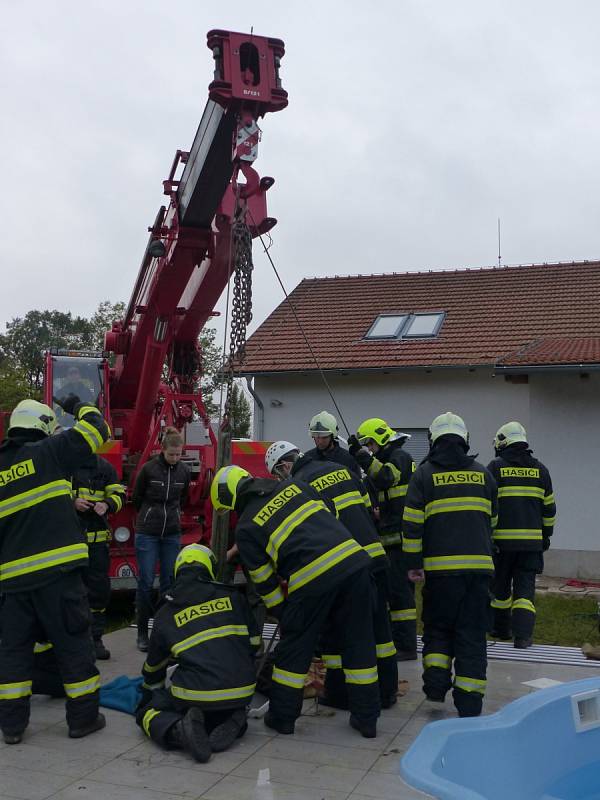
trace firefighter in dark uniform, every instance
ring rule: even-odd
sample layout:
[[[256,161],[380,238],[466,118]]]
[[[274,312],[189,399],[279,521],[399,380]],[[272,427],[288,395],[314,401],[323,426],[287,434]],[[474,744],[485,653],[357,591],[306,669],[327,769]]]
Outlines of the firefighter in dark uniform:
[[[350,724],[367,738],[375,738],[380,707],[375,644],[373,628],[373,592],[369,557],[343,526],[312,487],[292,478],[281,481],[253,478],[245,469],[232,465],[218,470],[211,487],[211,500],[217,513],[237,511],[236,541],[241,557],[268,609],[280,621],[281,637],[275,651],[269,711],[264,719],[266,725],[283,734],[293,734],[295,722],[301,711],[305,678],[320,637],[332,643],[333,652],[340,653],[349,696]],[[286,587],[286,598],[280,582]]]
[[[332,502],[339,520],[371,558],[371,569],[377,588],[377,598],[374,610],[374,625],[381,706],[387,709],[397,702],[398,672],[395,656],[396,650],[393,642],[388,608],[388,579],[389,563],[370,514],[364,501],[362,483],[342,465],[322,460],[316,461],[302,455],[295,444],[285,441],[277,441],[268,448],[265,459],[267,470],[281,481],[291,476],[308,484],[322,496]],[[327,669],[325,684],[325,695],[321,703],[347,709],[348,701],[340,653],[331,653],[324,642],[322,658]]]
[[[338,435],[338,426],[336,418],[330,413],[323,410],[311,418],[309,425],[309,434],[313,439],[315,447],[305,452],[305,457],[315,460],[323,460],[341,464],[349,469],[362,482],[362,477],[359,465],[351,454],[339,444]]]
[[[56,421],[53,410],[37,401],[27,400],[20,402],[11,415],[7,438],[0,446],[0,591],[3,595],[2,641],[0,645],[0,725],[6,742],[12,745],[19,742],[28,723],[34,661],[34,644],[41,629],[54,648],[66,694],[66,715],[70,738],[80,738],[105,726],[104,717],[98,713],[99,674],[95,666],[90,636],[88,599],[81,573],[88,564],[88,550],[72,503],[70,476],[110,437],[108,426],[96,408],[79,403],[73,396],[60,401],[64,411],[76,417],[74,426],[56,436],[52,435]]]
[[[111,532],[107,516],[117,512],[123,507],[125,489],[118,481],[117,473],[113,466],[102,457],[94,455],[74,474],[72,482],[74,503],[89,547],[89,565],[83,576],[88,589],[88,596],[92,618],[91,628],[96,658],[102,660],[110,659],[110,653],[102,641],[106,620],[105,613],[110,597],[110,588],[109,567],[110,563],[109,546]]]
[[[212,752],[224,751],[247,730],[246,709],[254,693],[255,683],[254,655],[260,643],[260,636],[245,599],[235,587],[214,581],[215,557],[210,549],[200,544],[191,544],[180,550],[175,563],[175,580],[154,620],[147,658],[143,666],[143,694],[135,719],[146,735],[161,746],[170,749],[185,749],[198,762],[207,762]],[[168,662],[173,656],[177,663],[168,689],[164,689]]]
[[[543,552],[549,548],[556,514],[556,509],[551,478],[547,468],[533,456],[528,444],[525,428],[518,422],[512,421],[502,426],[496,434],[494,444],[497,457],[488,466],[498,485],[499,520],[493,537],[497,552],[494,557],[495,569],[492,606],[494,613],[493,637],[510,640],[514,635],[514,647],[523,649],[531,646],[535,621],[535,576],[543,571]]]
[[[389,603],[393,637],[399,661],[417,659],[415,585],[408,579],[406,562],[402,552],[402,518],[408,483],[415,467],[412,456],[401,448],[408,437],[394,432],[385,421],[379,418],[366,419],[359,427],[356,435],[349,438],[350,452],[361,466],[377,493],[379,534],[391,565]]]
[[[416,581],[426,577],[423,592],[423,690],[429,700],[443,703],[447,691],[453,686],[453,698],[460,717],[480,715],[486,684],[486,638],[489,614],[489,587],[493,571],[492,548],[492,529],[496,522],[497,508],[497,487],[491,474],[468,453],[468,433],[463,420],[455,414],[447,412],[434,419],[430,427],[430,452],[411,478],[404,511],[403,548],[410,566],[409,576]],[[452,682],[452,663],[454,659],[454,678]]]

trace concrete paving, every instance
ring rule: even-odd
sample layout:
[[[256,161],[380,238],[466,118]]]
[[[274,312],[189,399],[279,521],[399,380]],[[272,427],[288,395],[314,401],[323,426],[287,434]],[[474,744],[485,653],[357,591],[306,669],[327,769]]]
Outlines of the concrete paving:
[[[145,737],[129,715],[106,709],[107,729],[81,740],[68,739],[62,700],[33,697],[31,722],[21,745],[0,745],[0,800],[180,800],[184,798],[212,800],[414,800],[427,796],[407,786],[399,776],[399,761],[425,723],[456,715],[450,698],[443,707],[425,702],[421,691],[420,662],[400,663],[400,675],[409,682],[407,694],[390,710],[382,712],[376,740],[365,740],[348,726],[348,713],[321,709],[317,717],[313,701],[307,701],[294,736],[275,735],[259,720],[249,720],[249,732],[227,752],[214,755],[206,765],[195,764],[184,752],[164,752]],[[512,662],[490,662],[484,712],[492,713],[518,697],[534,690],[523,682],[541,678],[568,681],[598,675],[598,669]],[[111,661],[99,663],[104,683],[119,675],[137,676],[144,658],[135,648],[135,630],[127,627],[104,638],[113,655]]]

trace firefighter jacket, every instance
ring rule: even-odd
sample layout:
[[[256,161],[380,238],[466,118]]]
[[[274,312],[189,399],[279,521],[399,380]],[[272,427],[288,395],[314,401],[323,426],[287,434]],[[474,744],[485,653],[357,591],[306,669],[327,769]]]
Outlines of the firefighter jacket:
[[[162,453],[147,462],[142,468],[137,478],[132,497],[133,504],[138,511],[136,526],[136,532],[160,537],[179,534],[181,530],[181,507],[186,503],[190,480],[190,469],[180,461],[173,465],[168,464]]]
[[[414,462],[411,455],[402,449],[402,444],[407,440],[403,437],[398,439],[393,439],[373,455],[365,448],[361,448],[356,454],[356,458],[377,493],[377,500],[379,508],[379,532],[384,547],[396,546],[400,547],[402,542],[402,522],[405,499],[409,481],[415,468]]]
[[[435,445],[426,460],[418,467],[409,484],[403,520],[403,547],[408,569],[425,569],[426,573],[436,575],[468,573],[493,574],[492,545],[492,530],[497,520],[497,487],[494,479],[485,467],[463,452],[456,452],[456,458],[442,458],[442,463],[436,460]]]
[[[108,426],[96,408],[79,404],[76,408],[76,422],[72,428],[54,436],[40,438],[38,431],[24,431],[5,440],[0,446],[0,592],[29,591],[50,582],[62,572],[85,566],[88,560],[88,548],[83,536],[71,496],[71,476],[110,435]]]
[[[322,496],[332,501],[337,516],[344,526],[372,559],[371,564],[372,570],[386,569],[389,565],[384,549],[380,541],[372,517],[365,502],[363,484],[345,467],[337,463],[321,460],[310,460],[308,456],[303,456],[294,463],[291,476],[308,484]]]
[[[344,466],[361,481],[362,477],[360,468],[355,458],[345,449],[340,446],[337,439],[334,439],[331,447],[324,451],[317,448],[312,448],[304,453],[304,456],[311,460],[332,462],[340,464]]]
[[[168,663],[173,659],[177,665],[171,676],[170,692],[174,697],[206,708],[225,709],[247,704],[254,693],[255,681],[254,655],[262,641],[246,600],[234,586],[211,581],[207,571],[202,566],[185,566],[180,567],[178,575],[154,621],[147,658],[142,669],[144,690],[164,688]]]
[[[499,456],[490,462],[488,466],[498,485],[499,518],[497,527],[493,533],[494,542],[501,551],[542,550],[552,535],[556,512],[556,508],[551,479],[548,469],[542,463],[532,456],[525,443],[517,443],[501,450]]]
[[[78,512],[80,523],[86,535],[88,544],[100,543],[109,541],[111,530],[106,516],[115,513],[122,509],[125,498],[125,487],[119,483],[116,471],[112,465],[102,457],[95,455],[74,473],[72,481],[72,495],[74,499],[79,498],[95,503],[104,502],[108,507],[107,514],[103,516],[98,515],[93,509],[83,512]]]
[[[239,516],[236,528],[236,540],[241,558],[266,606],[275,614],[280,614],[284,598],[279,579],[286,581],[288,597],[300,600],[307,596],[317,596],[331,591],[350,575],[364,567],[370,567],[370,558],[329,510],[324,500],[312,487],[293,478],[280,482],[268,479],[253,479],[241,487],[235,506]]]

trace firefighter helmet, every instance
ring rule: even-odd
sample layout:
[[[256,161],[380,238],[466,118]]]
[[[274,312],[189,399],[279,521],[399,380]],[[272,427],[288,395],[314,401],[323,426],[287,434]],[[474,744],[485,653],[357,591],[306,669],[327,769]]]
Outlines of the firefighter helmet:
[[[394,431],[382,418],[370,418],[361,423],[358,428],[356,436],[360,444],[367,444],[368,440],[373,440],[378,446],[383,446],[389,442],[394,435]]]
[[[452,412],[449,411],[437,416],[432,422],[429,429],[430,442],[433,444],[438,438],[448,434],[456,435],[462,438],[467,445],[469,441],[469,435],[465,424],[462,418]]]
[[[330,413],[326,411],[323,411],[313,416],[309,424],[309,433],[311,437],[318,436],[325,436],[330,435],[337,438],[338,432],[338,426],[336,418]]]
[[[498,450],[502,449],[512,444],[519,442],[527,443],[527,434],[523,425],[516,421],[511,421],[500,427],[497,432],[494,439],[494,447]]]
[[[239,484],[244,480],[253,478],[248,471],[236,465],[230,465],[219,469],[214,478],[211,486],[210,495],[212,504],[215,510],[218,514],[222,514],[234,510],[238,492]]]
[[[9,422],[8,435],[15,429],[27,429],[40,431],[47,436],[52,435],[57,425],[56,415],[50,407],[37,401],[30,399],[20,401],[12,412]]]
[[[178,570],[184,566],[191,565],[197,565],[205,567],[214,581],[215,575],[216,558],[212,550],[205,546],[197,543],[184,546],[177,556],[174,567],[174,573],[177,577]]]
[[[275,474],[275,468],[277,465],[285,456],[293,453],[297,459],[300,453],[299,447],[289,441],[279,440],[270,445],[265,454],[265,462],[267,470],[271,474]]]

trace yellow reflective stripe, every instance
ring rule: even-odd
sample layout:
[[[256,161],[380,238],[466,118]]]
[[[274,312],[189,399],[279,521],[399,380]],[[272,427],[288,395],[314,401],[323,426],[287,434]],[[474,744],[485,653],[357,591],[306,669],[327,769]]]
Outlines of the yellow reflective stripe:
[[[121,494],[126,491],[126,487],[118,482],[113,484],[107,484],[105,487],[105,492],[111,494]]]
[[[497,528],[493,534],[493,539],[505,539],[528,540],[542,540],[542,529],[501,529]]]
[[[534,497],[540,499],[544,499],[544,489],[541,487],[527,486],[514,485],[510,486],[503,486],[498,489],[498,497]]]
[[[370,668],[356,669],[348,669],[344,668],[344,672],[345,680],[347,684],[365,685],[375,683],[378,681],[378,674],[377,667],[375,666]]]
[[[250,639],[250,644],[253,646],[259,646],[261,643],[261,636],[257,635],[258,636],[251,636]]]
[[[0,580],[6,580],[27,573],[41,570],[62,564],[67,563],[81,559],[88,560],[88,546],[85,542],[47,551],[0,565]]]
[[[385,550],[380,542],[373,542],[362,547],[368,554],[371,558],[377,558],[375,557],[385,556]]]
[[[34,651],[33,649],[34,654],[38,654],[50,650],[53,646],[51,642],[40,643],[36,642],[34,645]]]
[[[486,687],[486,681],[484,680],[477,679],[456,675],[454,681],[454,687],[467,692],[474,692],[484,694]]]
[[[367,470],[369,477],[373,478],[379,473],[383,466],[383,465],[377,458],[373,457],[369,466]]]
[[[113,513],[120,511],[123,505],[123,501],[121,495],[117,494],[110,494],[105,498],[110,500],[114,503],[116,507]]]
[[[512,595],[504,600],[497,598],[492,599],[491,603],[491,607],[503,610],[507,610],[511,608],[512,604]]]
[[[525,598],[518,598],[513,602],[512,607],[513,612],[518,609],[528,611],[534,614],[537,613],[534,604],[529,600]]]
[[[556,521],[556,516],[553,516],[549,517],[543,516],[542,519],[543,525],[546,527],[550,527],[554,525]]]
[[[554,493],[550,493],[549,495],[544,496],[543,503],[545,505],[549,505],[554,503],[555,502]]]
[[[190,648],[213,639],[236,635],[243,636],[249,636],[249,632],[246,625],[226,625],[204,630],[182,640],[172,645],[171,650],[172,654],[176,656]]]
[[[285,670],[275,666],[272,673],[272,681],[295,689],[303,689],[305,681],[306,673],[297,673]]]
[[[81,406],[78,413],[78,418],[82,418],[89,413],[99,414],[99,410],[94,406],[90,405]]]
[[[491,518],[491,527],[495,529],[498,523],[498,515],[496,515]]]
[[[396,648],[393,641],[384,643],[376,644],[376,654],[378,659],[395,656],[397,652]]]
[[[265,581],[274,574],[274,571],[271,563],[268,562],[263,565],[254,569],[249,570],[249,574],[252,580],[256,585]]]
[[[101,531],[87,531],[87,540],[88,544],[100,543],[105,542],[110,540],[110,531],[106,530]]]
[[[102,613],[106,611],[106,608],[94,608],[90,607],[90,611],[93,613]]]
[[[264,603],[267,608],[271,608],[279,604],[285,600],[285,598],[281,589],[278,585],[274,590],[267,594],[261,595],[262,599]]]
[[[70,497],[72,488],[69,480],[61,479],[43,485],[19,494],[13,496],[0,502],[0,519],[53,498],[64,495]]]
[[[93,454],[103,444],[103,440],[98,430],[90,423],[83,419],[79,419],[73,427],[73,430],[77,431],[85,440],[88,444]]]
[[[290,575],[288,586],[288,595],[300,588],[321,575],[348,557],[354,554],[362,551],[362,549],[355,540],[350,539],[345,541],[321,555],[300,569]]]
[[[144,714],[142,723],[143,729],[147,736],[150,737],[150,724],[153,719],[160,714],[160,711],[153,709],[148,709]]]
[[[424,566],[425,570],[433,571],[440,570],[449,570],[468,569],[473,570],[477,569],[493,571],[493,562],[491,556],[481,555],[459,555],[455,556],[443,556],[424,558]]]
[[[382,533],[380,536],[382,543],[386,546],[391,546],[402,542],[402,534],[398,532],[394,533]]]
[[[85,695],[94,693],[100,689],[100,676],[97,675],[83,681],[72,683],[65,683],[63,684],[67,697],[74,699]]]
[[[425,519],[437,514],[443,513],[467,511],[476,511],[485,513],[491,516],[491,501],[485,498],[468,496],[463,496],[459,497],[449,498],[431,501],[425,505]]]
[[[449,655],[441,653],[428,653],[423,656],[423,663],[424,669],[434,667],[449,670],[451,666],[452,659]]]
[[[28,696],[32,694],[32,681],[25,681],[12,683],[0,684],[0,700],[10,700]]]
[[[422,553],[422,538],[410,538],[404,535],[402,541],[402,548],[404,552],[409,553]]]
[[[155,665],[150,665],[146,660],[142,669],[145,672],[151,672],[149,673],[155,672],[167,666],[169,659],[168,657]]]
[[[337,669],[342,667],[342,662],[341,655],[337,654],[322,654],[321,659],[326,667],[329,669]]]
[[[214,690],[193,690],[171,684],[170,690],[172,695],[177,698],[197,702],[213,702],[234,699],[243,699],[251,697],[254,693],[255,683],[245,686],[226,689]]]
[[[410,507],[406,506],[405,505],[403,515],[403,520],[411,522],[418,524],[423,524],[425,519],[425,515],[424,511]]]
[[[359,491],[355,490],[334,497],[333,500],[335,507],[338,512],[353,505],[364,505],[363,498]]]
[[[96,502],[103,501],[105,496],[103,491],[96,492],[92,492],[88,490],[80,488],[74,492],[75,496],[88,501],[92,502]]]
[[[365,505],[368,509],[372,509],[372,504],[371,499],[368,493],[364,493],[362,496],[363,501]]]
[[[402,609],[390,610],[390,617],[392,622],[411,621],[416,620],[417,616],[416,612],[416,608],[410,608],[406,609]]]
[[[325,504],[319,500],[311,500],[301,506],[288,516],[284,520],[275,530],[270,536],[266,548],[268,554],[276,564],[279,549],[296,527],[318,511],[327,510]]]
[[[151,684],[144,681],[142,684],[142,688],[147,689],[152,691],[158,689],[163,688],[165,684],[165,680],[164,679],[156,683]]]
[[[407,494],[408,484],[401,484],[394,486],[387,490],[387,495],[389,499],[393,499],[399,497],[405,496]]]

